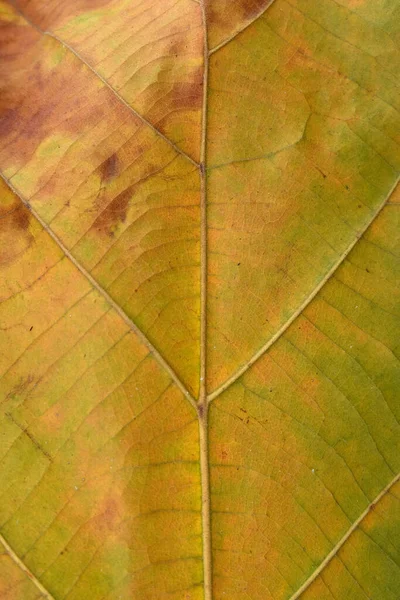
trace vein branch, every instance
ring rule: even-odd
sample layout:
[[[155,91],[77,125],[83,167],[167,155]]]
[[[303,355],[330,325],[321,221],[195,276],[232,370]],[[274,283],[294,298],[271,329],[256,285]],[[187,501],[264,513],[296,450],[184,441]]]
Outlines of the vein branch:
[[[378,495],[369,505],[354,523],[350,527],[339,541],[321,563],[317,569],[312,574],[289,600],[297,600],[302,594],[313,582],[337,554],[355,530],[360,526],[362,522],[386,494],[390,492],[391,488],[400,480],[400,472],[392,480]]]
[[[292,315],[270,339],[253,355],[248,362],[243,365],[228,379],[218,388],[208,396],[208,402],[211,402],[221,394],[244,374],[284,333],[311,302],[344,261],[351,251],[366,232],[387,204],[400,181],[400,176],[390,190],[387,196],[374,212],[371,218],[353,240],[320,282]]]
[[[125,322],[147,348],[154,358],[167,373],[192,405],[193,407],[197,408],[197,403],[173,369],[160,353],[153,345],[147,337],[105,290],[99,284],[87,270],[80,264],[48,225],[30,204],[4,175],[0,173],[1,177],[13,192],[27,208],[44,229],[56,243],[65,255],[91,284],[106,300]]]
[[[29,578],[40,591],[44,598],[48,600],[55,600],[54,598],[43,585],[29,569],[14,551],[2,535],[0,533],[0,541],[8,555]]]
[[[210,50],[209,53],[211,55],[216,52],[223,47],[233,40],[261,17],[269,8],[275,0],[270,0],[264,8],[249,22],[243,25],[240,29],[236,31],[230,36],[219,44]]]

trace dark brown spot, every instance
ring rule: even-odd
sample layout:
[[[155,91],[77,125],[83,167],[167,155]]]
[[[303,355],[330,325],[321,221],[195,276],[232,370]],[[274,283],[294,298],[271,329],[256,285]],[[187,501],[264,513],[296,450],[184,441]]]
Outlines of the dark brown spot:
[[[322,174],[323,178],[326,178],[327,176],[319,167],[315,165],[315,168]]]
[[[94,222],[94,227],[97,231],[105,233],[112,237],[114,234],[114,227],[119,222],[125,222],[130,199],[132,197],[135,186],[131,186],[116,196]]]
[[[106,159],[100,166],[100,170],[102,178],[102,180],[106,182],[115,177],[118,173],[119,165],[119,161],[116,153],[114,153]]]
[[[13,214],[13,226],[17,229],[25,231],[28,229],[30,221],[30,214],[26,208],[21,205]]]

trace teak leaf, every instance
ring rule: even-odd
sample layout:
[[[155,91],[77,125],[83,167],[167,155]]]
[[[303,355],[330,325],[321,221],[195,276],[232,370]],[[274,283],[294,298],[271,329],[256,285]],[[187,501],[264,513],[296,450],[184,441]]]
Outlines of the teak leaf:
[[[21,600],[400,600],[400,215],[400,92],[400,0],[14,0],[0,0],[0,483],[0,599]]]

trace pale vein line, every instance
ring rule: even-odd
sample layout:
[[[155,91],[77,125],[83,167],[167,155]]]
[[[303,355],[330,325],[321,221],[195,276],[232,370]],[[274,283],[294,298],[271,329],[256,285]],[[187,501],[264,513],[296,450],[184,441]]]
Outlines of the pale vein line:
[[[49,600],[55,600],[54,598],[46,589],[30,570],[26,566],[13,550],[1,534],[0,535],[0,541],[3,545],[7,553],[10,557],[29,578],[38,589],[39,589],[43,596]]]
[[[202,521],[203,560],[204,600],[212,600],[213,596],[212,589],[212,555],[211,532],[211,503],[210,486],[209,463],[208,417],[208,403],[199,403],[198,408],[199,434],[199,449],[200,461],[201,483]]]
[[[211,55],[226,45],[233,40],[261,17],[270,7],[273,4],[274,0],[270,0],[266,6],[249,22],[242,26],[239,30],[235,31],[232,35],[209,51],[209,55]]]
[[[208,417],[206,354],[207,350],[207,201],[206,178],[206,152],[207,130],[208,75],[209,69],[208,34],[205,0],[200,1],[204,33],[203,97],[202,110],[202,129],[200,155],[201,201],[200,207],[201,211],[201,305],[200,322],[200,388],[198,410],[199,432],[199,447],[201,482],[202,522],[204,600],[212,600],[212,556],[211,533],[211,506],[209,464]]]
[[[271,338],[253,355],[251,359],[240,368],[218,388],[208,396],[208,402],[212,401],[223,392],[248,370],[283,334],[288,328],[312,301],[321,289],[340,266],[354,247],[378,216],[387,204],[389,199],[395,190],[400,180],[399,176],[390,190],[387,196],[374,213],[372,217],[347,248],[317,286],[293,314]]]
[[[295,594],[291,596],[289,600],[297,600],[300,596],[312,583],[324,569],[339,551],[348,539],[375,506],[390,490],[400,479],[400,472],[393,479],[378,495],[368,507],[364,511],[352,525],[331,551],[325,558],[318,567],[299,589]]]
[[[200,158],[201,196],[200,202],[201,220],[201,314],[200,318],[201,322],[201,330],[200,341],[201,345],[200,384],[200,399],[205,400],[206,394],[206,340],[207,318],[207,201],[206,178],[206,150],[207,128],[207,107],[208,85],[208,72],[209,68],[208,51],[207,28],[204,0],[201,5],[204,28],[204,51],[203,96],[202,119],[202,128]]]
[[[13,192],[21,201],[38,221],[43,228],[57,244],[65,255],[91,284],[106,300],[147,348],[152,355],[168,374],[192,405],[197,409],[197,404],[178,376],[172,368],[141,330],[139,328],[113,299],[99,284],[93,277],[75,258],[63,243],[31,205],[2,173],[0,173],[1,177]]]

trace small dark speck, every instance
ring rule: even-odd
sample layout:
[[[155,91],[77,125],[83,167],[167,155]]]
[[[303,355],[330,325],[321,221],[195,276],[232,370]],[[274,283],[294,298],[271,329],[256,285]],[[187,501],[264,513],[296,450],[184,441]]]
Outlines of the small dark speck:
[[[237,262],[237,266],[240,266],[241,265],[240,261],[238,264]]]
[[[370,273],[370,271],[367,267],[366,269],[366,272],[369,273]]]
[[[33,326],[31,326],[30,329],[31,332],[33,330]]]

